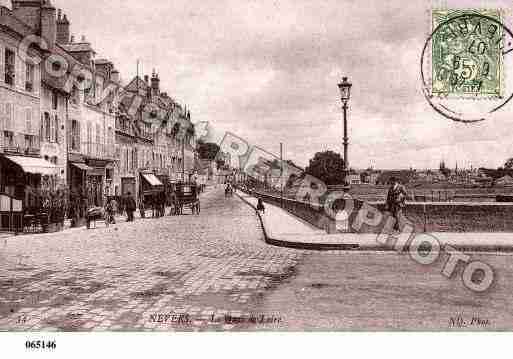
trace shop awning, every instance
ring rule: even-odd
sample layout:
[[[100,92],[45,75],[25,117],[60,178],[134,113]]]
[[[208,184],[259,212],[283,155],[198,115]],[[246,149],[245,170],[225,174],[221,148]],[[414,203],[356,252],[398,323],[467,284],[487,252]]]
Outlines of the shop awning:
[[[94,168],[92,168],[83,163],[71,163],[73,166],[81,170],[86,171],[90,171]]]
[[[5,156],[5,158],[18,165],[22,168],[24,172],[29,173],[35,174],[50,175],[54,175],[58,174],[58,167],[50,162],[40,158],[27,157],[21,156]]]
[[[147,182],[152,186],[163,186],[163,183],[153,174],[145,174],[143,173],[142,175]]]

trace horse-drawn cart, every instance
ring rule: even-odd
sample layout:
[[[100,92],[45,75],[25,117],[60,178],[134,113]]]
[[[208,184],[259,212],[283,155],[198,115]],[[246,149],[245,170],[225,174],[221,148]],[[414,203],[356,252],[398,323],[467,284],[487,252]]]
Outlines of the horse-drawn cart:
[[[198,195],[198,187],[196,184],[180,183],[175,186],[176,202],[176,211],[178,215],[184,214],[183,213],[184,208],[190,208],[192,214],[199,215],[201,210],[200,201]]]

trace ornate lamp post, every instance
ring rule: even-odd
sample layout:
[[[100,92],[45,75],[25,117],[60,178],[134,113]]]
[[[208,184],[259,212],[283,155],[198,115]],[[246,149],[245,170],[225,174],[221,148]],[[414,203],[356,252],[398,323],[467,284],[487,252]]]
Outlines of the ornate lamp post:
[[[338,86],[340,91],[340,95],[343,106],[344,134],[343,140],[344,152],[344,184],[347,189],[349,188],[348,177],[349,164],[348,155],[348,148],[349,140],[348,135],[347,120],[347,116],[348,102],[350,98],[352,84],[349,82],[347,77],[343,77],[342,82],[338,84]]]

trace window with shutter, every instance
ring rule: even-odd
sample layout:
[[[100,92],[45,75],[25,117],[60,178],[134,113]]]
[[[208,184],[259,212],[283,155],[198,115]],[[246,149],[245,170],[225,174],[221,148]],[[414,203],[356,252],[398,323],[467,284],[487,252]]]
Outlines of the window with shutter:
[[[54,122],[54,139],[56,143],[59,143],[59,119],[57,115],[55,115]]]
[[[101,137],[101,129],[99,124],[96,124],[96,143],[98,146],[101,142],[102,144]]]
[[[75,138],[76,150],[79,151],[81,150],[81,129],[80,122],[79,122],[75,120],[76,126]]]
[[[39,135],[38,130],[39,132],[40,125],[39,120],[38,122],[40,111],[37,109],[33,109],[32,118],[32,125],[31,123],[32,132],[31,134],[38,138],[40,138]]]
[[[53,110],[57,110],[58,108],[58,94],[56,90],[53,90],[51,94],[52,98],[52,108]]]
[[[0,74],[1,74],[0,78],[0,82],[4,82],[5,80],[5,72],[4,61],[4,57],[5,49],[0,44]],[[3,112],[3,109],[2,110]]]
[[[4,75],[4,80],[7,85],[14,86],[15,84],[15,76],[16,72],[15,63],[15,54],[13,50],[5,48],[4,64],[5,68]]]
[[[82,142],[81,143],[82,139],[81,124],[78,120],[77,122],[78,128],[77,134],[77,138],[78,142],[77,141],[80,150],[82,150],[82,146],[81,148]]]
[[[87,152],[90,153],[91,153],[92,137],[92,126],[90,122],[87,125]]]
[[[9,131],[13,131],[13,105],[10,103],[6,103],[5,106],[5,121],[6,119],[5,129]]]
[[[25,111],[25,133],[29,135],[33,134],[32,133],[32,113],[31,108],[27,108]]]
[[[45,131],[44,133],[44,116],[45,115],[41,114],[40,125],[40,135],[39,133],[40,139],[43,139]]]
[[[52,127],[50,119],[50,114],[47,112],[45,112],[45,137],[46,141],[50,142],[52,139]]]
[[[68,145],[69,148],[73,148],[72,143],[73,142],[72,135],[72,121],[68,119],[66,122],[66,126],[65,139],[67,141]]]
[[[50,142],[55,142],[55,123],[54,119],[51,119],[50,117]]]
[[[34,76],[35,68],[33,64],[28,62],[26,63],[25,78],[25,90],[29,92],[33,92],[34,88]]]
[[[22,61],[15,61],[15,86],[19,88],[24,88],[24,84],[23,80],[24,76],[24,69],[22,69]]]
[[[14,133],[11,131],[4,131],[4,145],[6,146],[13,147],[14,145]]]
[[[121,168],[124,173],[126,169],[125,166],[126,165],[125,154],[124,148],[121,148]]]
[[[5,108],[3,104],[4,103],[0,103],[0,134],[1,132],[1,131],[5,130],[5,112]]]

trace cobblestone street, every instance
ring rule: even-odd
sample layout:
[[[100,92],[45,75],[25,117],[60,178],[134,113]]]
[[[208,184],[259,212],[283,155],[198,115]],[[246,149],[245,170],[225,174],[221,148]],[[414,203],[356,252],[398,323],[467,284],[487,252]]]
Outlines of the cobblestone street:
[[[440,265],[424,267],[399,254],[379,251],[302,251],[266,245],[255,211],[238,197],[224,198],[223,187],[210,190],[202,196],[202,212],[200,216],[187,215],[157,219],[139,219],[131,224],[119,220],[117,225],[107,228],[99,222],[97,229],[72,229],[61,233],[0,238],[0,331],[159,331],[322,330],[393,330],[508,329],[512,320],[510,292],[513,274],[509,253],[474,253],[472,258],[483,260],[495,269],[497,282],[489,292],[477,294],[465,289],[458,274],[449,280],[440,274]],[[475,317],[480,320],[478,325],[450,324],[461,317],[469,324]],[[423,308],[416,316],[411,315],[411,306]]]
[[[92,230],[79,229],[53,234],[3,238],[0,243],[0,330],[51,330],[72,331],[151,330],[174,331],[229,330],[249,329],[255,321],[267,321],[270,326],[280,321],[279,313],[263,313],[259,307],[266,295],[293,274],[303,252],[269,246],[264,243],[260,225],[252,209],[237,197],[225,199],[221,187],[205,194],[202,198],[202,212],[200,216],[191,215],[139,220],[133,223],[122,223],[106,228],[102,225]]]

